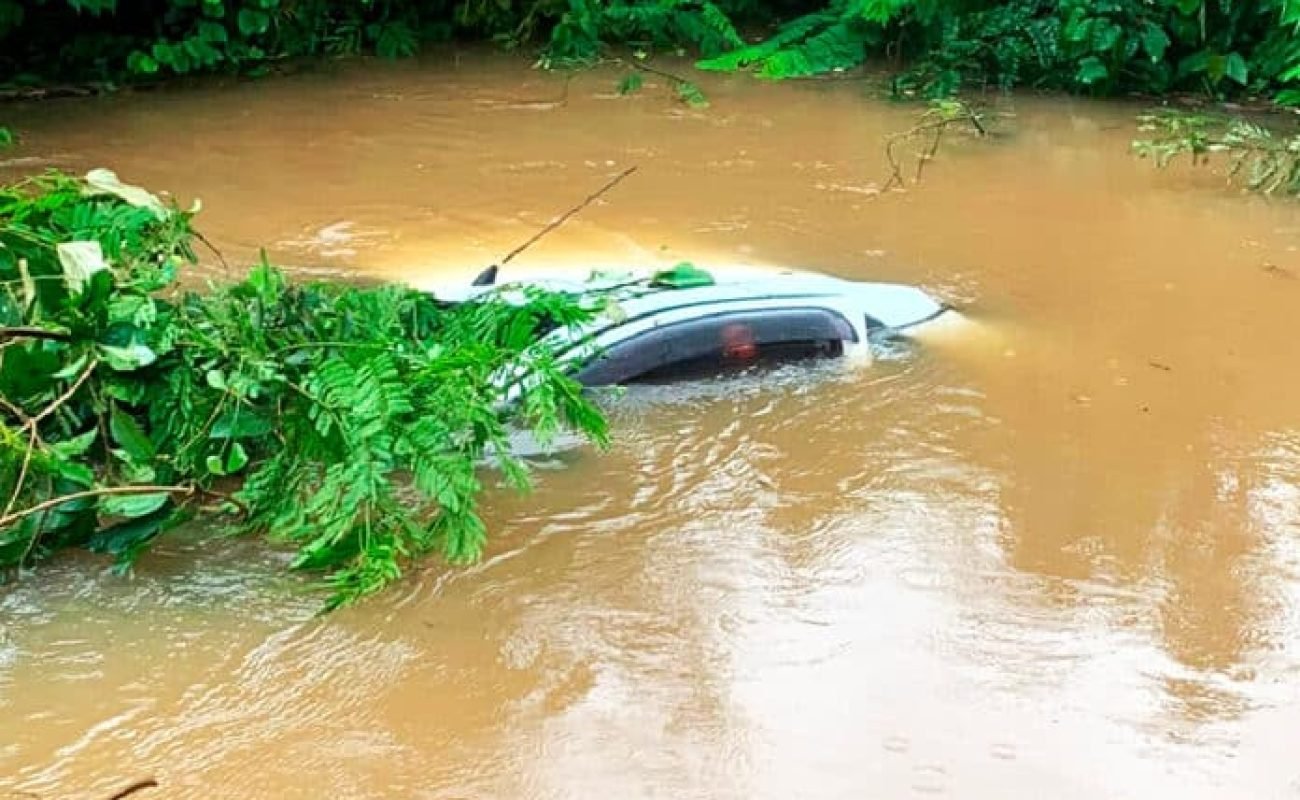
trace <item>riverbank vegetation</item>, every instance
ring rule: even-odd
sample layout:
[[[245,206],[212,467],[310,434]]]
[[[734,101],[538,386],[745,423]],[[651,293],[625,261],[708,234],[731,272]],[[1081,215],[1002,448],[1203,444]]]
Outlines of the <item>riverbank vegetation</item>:
[[[507,483],[521,489],[528,486],[527,466],[509,453],[511,425],[529,429],[544,442],[566,427],[603,444],[606,434],[603,417],[536,339],[539,327],[576,324],[601,311],[558,295],[533,293],[523,305],[496,299],[451,307],[406,287],[294,283],[265,261],[240,280],[198,291],[180,273],[195,261],[193,214],[98,169],[82,180],[54,172],[0,188],[0,575],[10,575],[63,549],[82,548],[111,556],[126,568],[164,532],[202,512],[221,513],[238,533],[263,535],[296,548],[293,567],[326,575],[332,606],[356,600],[395,580],[409,561],[436,550],[455,563],[479,556],[487,533],[477,511],[483,457],[491,455]],[[512,406],[503,403],[508,385],[493,377],[518,368],[535,377]]]
[[[200,72],[260,73],[287,59],[369,53],[392,58],[414,55],[423,44],[455,38],[496,41],[504,47],[533,49],[548,66],[584,65],[600,60],[610,46],[631,46],[643,52],[678,49],[695,54],[699,69],[749,72],[771,79],[807,77],[853,68],[873,59],[888,63],[898,95],[946,96],[965,88],[1026,86],[1096,94],[1195,92],[1221,97],[1251,96],[1300,105],[1300,0],[1013,0],[1006,2],[939,0],[421,0],[155,0],[131,4],[112,0],[0,0],[0,81],[12,94],[27,86],[66,82],[106,85]]]

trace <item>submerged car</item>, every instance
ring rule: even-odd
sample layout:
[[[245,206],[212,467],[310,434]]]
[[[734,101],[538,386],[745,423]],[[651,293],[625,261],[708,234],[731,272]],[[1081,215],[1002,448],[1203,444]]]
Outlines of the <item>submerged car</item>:
[[[524,301],[527,287],[560,292],[607,303],[607,311],[579,328],[559,328],[546,333],[544,340],[556,347],[560,360],[586,386],[614,385],[682,373],[706,373],[732,366],[816,356],[855,358],[870,353],[870,341],[884,335],[909,334],[943,317],[951,308],[919,289],[899,284],[851,281],[815,273],[760,271],[706,272],[686,263],[672,269],[648,275],[596,275],[585,281],[543,277],[497,285],[495,270],[490,269],[451,297],[439,291],[440,299],[464,303],[488,295]]]

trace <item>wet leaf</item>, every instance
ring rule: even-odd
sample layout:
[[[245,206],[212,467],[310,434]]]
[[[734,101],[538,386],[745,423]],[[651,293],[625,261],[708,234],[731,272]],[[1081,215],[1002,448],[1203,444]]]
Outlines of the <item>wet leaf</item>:
[[[167,496],[163,495],[163,502],[151,513],[138,516],[100,530],[89,537],[86,546],[92,552],[109,554],[117,556],[132,555],[160,533],[171,515],[171,504],[167,502]]]
[[[1248,82],[1249,72],[1247,64],[1245,60],[1239,53],[1233,52],[1226,57],[1224,74],[1230,79],[1243,86]]]
[[[1163,28],[1147,21],[1143,26],[1141,34],[1141,41],[1144,50],[1153,62],[1159,62],[1163,59],[1167,49],[1170,44],[1170,40]]]
[[[239,408],[224,413],[214,424],[209,434],[209,438],[215,439],[230,438],[245,438],[262,436],[270,433],[273,427],[270,421],[259,415],[247,409]]]
[[[1109,71],[1105,64],[1098,58],[1090,55],[1079,62],[1075,78],[1078,83],[1085,85],[1090,85],[1105,78],[1109,75]]]
[[[115,403],[110,414],[110,432],[115,442],[121,446],[131,460],[138,463],[147,463],[155,457],[155,448],[152,442],[132,417],[121,410]]]
[[[113,171],[103,168],[97,168],[87,173],[85,177],[89,194],[109,194],[120,198],[132,206],[149,209],[157,218],[162,219],[168,215],[168,209],[155,195],[140,187],[123,183]]]
[[[133,371],[153,363],[157,357],[155,352],[146,345],[136,343],[122,347],[100,344],[99,350],[108,366],[114,370],[126,372]]]
[[[98,434],[98,430],[93,429],[83,434],[61,442],[57,442],[49,445],[49,449],[57,456],[62,459],[70,459],[84,454],[94,442]]]
[[[126,494],[106,495],[100,499],[99,508],[102,513],[111,516],[134,518],[141,517],[155,512],[168,502],[169,495],[163,491],[158,493]]]
[[[224,473],[227,475],[235,474],[244,468],[248,464],[249,459],[245,450],[240,443],[235,442],[232,446],[231,450],[226,459]]]
[[[713,277],[707,272],[687,262],[682,262],[671,269],[657,272],[650,282],[652,286],[680,289],[711,285],[715,283]]]
[[[56,250],[63,272],[65,283],[71,293],[80,294],[92,275],[108,269],[100,243],[96,241],[75,241],[57,244]]]
[[[59,370],[50,376],[57,380],[69,380],[79,376],[84,369],[89,360],[89,356],[83,353],[82,355]]]
[[[271,21],[269,15],[262,11],[245,7],[239,11],[237,18],[237,24],[240,32],[247,36],[264,34],[268,29]]]

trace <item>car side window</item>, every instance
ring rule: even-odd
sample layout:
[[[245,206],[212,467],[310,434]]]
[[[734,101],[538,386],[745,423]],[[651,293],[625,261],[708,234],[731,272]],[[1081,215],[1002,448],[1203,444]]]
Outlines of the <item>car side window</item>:
[[[779,309],[721,313],[657,327],[611,345],[598,357],[579,371],[577,379],[587,386],[618,384],[679,366],[704,362],[745,363],[766,355],[805,355],[811,350],[837,355],[843,340],[856,341],[855,329],[842,317],[828,309]]]

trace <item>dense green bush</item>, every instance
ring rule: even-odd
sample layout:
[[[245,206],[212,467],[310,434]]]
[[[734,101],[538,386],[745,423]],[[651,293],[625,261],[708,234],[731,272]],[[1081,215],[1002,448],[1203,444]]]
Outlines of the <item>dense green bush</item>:
[[[13,79],[94,78],[105,80],[219,70],[258,70],[279,58],[372,52],[389,57],[411,55],[424,42],[456,36],[493,39],[508,46],[538,44],[548,65],[567,66],[595,61],[609,44],[632,44],[646,49],[688,47],[701,56],[700,68],[717,70],[750,69],[767,78],[800,77],[853,67],[876,55],[900,59],[899,92],[942,96],[964,87],[1025,85],[1097,93],[1196,91],[1220,95],[1250,93],[1300,103],[1300,0],[842,0],[320,0],[151,0],[130,4],[109,0],[0,0],[0,67]],[[762,31],[747,42],[737,29]]]
[[[0,577],[68,547],[107,553],[126,567],[161,534],[205,507],[237,512],[240,529],[273,537],[299,548],[294,567],[328,573],[335,603],[351,601],[397,579],[402,563],[434,549],[459,562],[478,556],[486,533],[476,513],[480,461],[490,453],[513,485],[527,486],[525,465],[510,454],[507,425],[517,423],[546,438],[566,425],[603,442],[604,420],[534,335],[542,324],[564,327],[598,313],[563,296],[537,293],[525,304],[491,301],[445,307],[426,294],[398,286],[367,288],[326,283],[293,284],[264,262],[237,283],[202,293],[178,289],[178,271],[193,259],[191,215],[97,170],[83,180],[55,173],[0,189]],[[531,376],[518,403],[509,403],[501,373],[521,369]]]

